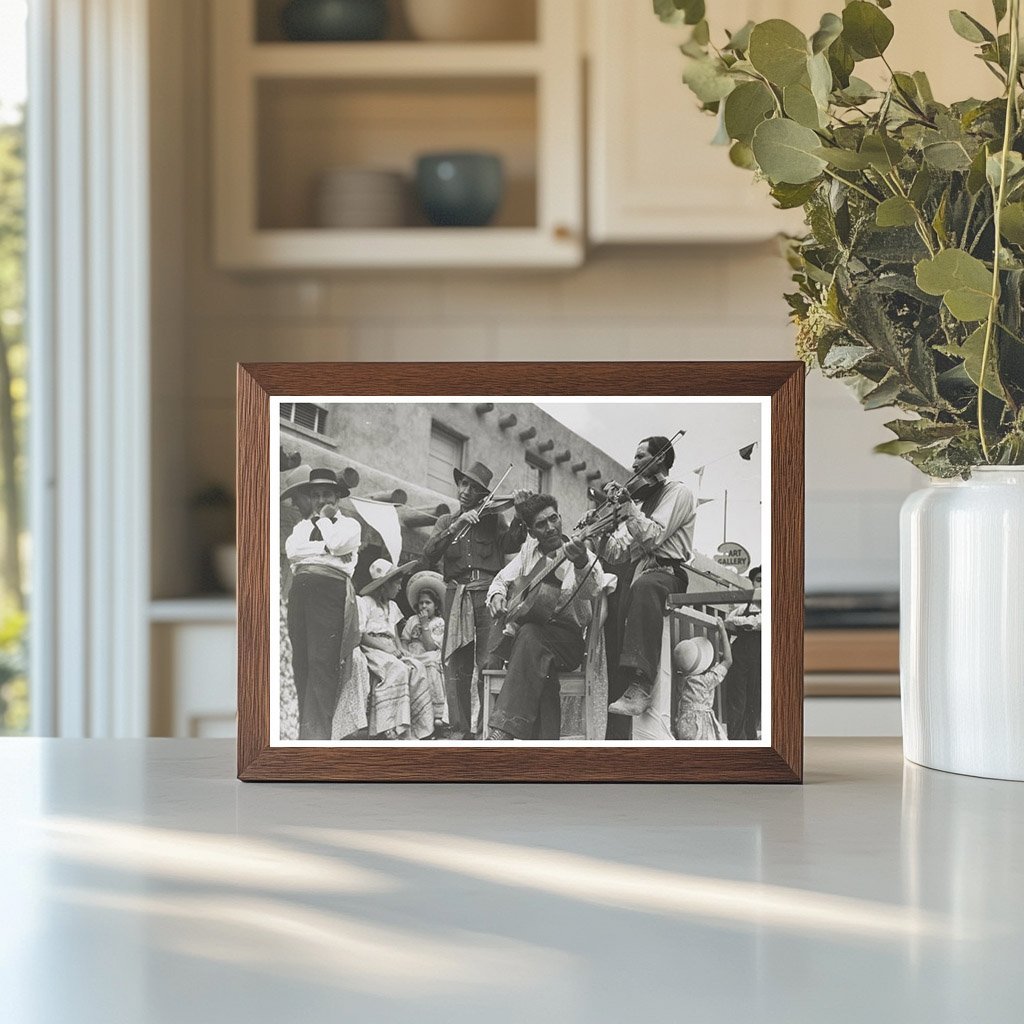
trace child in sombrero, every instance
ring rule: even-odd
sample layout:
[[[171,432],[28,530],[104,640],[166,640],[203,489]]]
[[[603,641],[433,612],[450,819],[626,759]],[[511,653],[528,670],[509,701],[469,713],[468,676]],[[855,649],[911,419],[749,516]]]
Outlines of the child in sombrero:
[[[717,624],[721,657],[715,664],[715,646],[705,637],[696,637],[681,641],[673,649],[673,668],[684,676],[679,708],[676,719],[676,737],[680,740],[724,740],[728,738],[726,729],[714,713],[715,692],[723,681],[732,665],[731,647],[724,620],[719,619]]]
[[[407,583],[406,592],[408,603],[415,613],[408,618],[401,633],[407,660],[421,668],[429,685],[433,709],[435,733],[449,723],[449,717],[441,656],[446,622],[441,613],[445,596],[445,583],[443,577],[435,571],[425,570],[414,574]]]
[[[368,726],[370,736],[381,736],[388,739],[425,739],[434,732],[432,701],[425,674],[406,658],[396,629],[403,616],[394,599],[401,588],[402,578],[412,563],[396,567],[389,560],[381,558],[369,565],[370,581],[363,587],[357,600],[361,637],[360,645],[371,675],[371,695]]]

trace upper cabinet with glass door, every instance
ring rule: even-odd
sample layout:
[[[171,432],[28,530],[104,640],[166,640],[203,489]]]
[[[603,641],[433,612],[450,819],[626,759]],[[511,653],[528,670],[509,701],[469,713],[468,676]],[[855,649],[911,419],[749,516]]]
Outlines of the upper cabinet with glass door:
[[[214,244],[217,264],[227,268],[574,266],[583,257],[581,78],[578,4],[566,0],[219,0],[211,6],[213,29]]]

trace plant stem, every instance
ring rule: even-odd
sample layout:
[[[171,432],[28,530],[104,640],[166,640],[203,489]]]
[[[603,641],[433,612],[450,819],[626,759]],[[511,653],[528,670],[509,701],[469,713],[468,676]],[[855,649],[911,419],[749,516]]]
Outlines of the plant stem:
[[[880,200],[860,186],[837,175],[826,167],[824,173],[836,181],[856,191],[867,198],[877,206]]]
[[[888,182],[898,195],[910,204],[914,212],[917,223],[917,232],[928,250],[930,255],[934,257],[936,252],[931,239],[931,231],[922,213],[913,202],[911,202],[898,176],[898,172],[894,168],[891,175],[882,175],[883,179]],[[941,247],[941,241],[936,237],[935,242]]]
[[[1019,55],[1019,24],[1020,0],[1010,0],[1010,15],[1009,30],[1011,50],[1010,55],[1010,72],[1007,84],[1006,109],[999,183],[995,198],[993,271],[989,311],[986,323],[978,387],[978,416],[979,434],[984,457],[991,464],[992,458],[984,422],[984,402],[986,374],[991,353],[992,339],[998,311],[1000,266],[1001,260],[1001,218],[1005,199],[1008,157],[1011,146],[1013,124],[1016,113],[1016,91],[1018,83]]]

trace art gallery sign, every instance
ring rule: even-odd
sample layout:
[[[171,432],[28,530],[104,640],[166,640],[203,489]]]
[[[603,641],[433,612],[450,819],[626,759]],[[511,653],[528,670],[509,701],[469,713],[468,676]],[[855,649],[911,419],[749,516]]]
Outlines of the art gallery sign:
[[[725,542],[718,547],[714,559],[717,563],[725,567],[729,568],[742,575],[749,569],[751,562],[751,557],[748,551],[740,544],[733,542]]]

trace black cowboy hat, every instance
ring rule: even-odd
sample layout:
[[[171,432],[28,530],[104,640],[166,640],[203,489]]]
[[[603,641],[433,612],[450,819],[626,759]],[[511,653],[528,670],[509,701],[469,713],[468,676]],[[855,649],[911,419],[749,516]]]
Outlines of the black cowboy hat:
[[[457,485],[465,478],[476,484],[485,492],[490,490],[490,484],[493,477],[493,473],[487,466],[480,462],[475,462],[465,472],[458,469],[453,469],[453,473],[454,479]]]
[[[280,496],[282,501],[312,487],[326,485],[334,488],[339,499],[348,496],[351,488],[357,485],[359,480],[358,472],[350,468],[345,469],[340,480],[333,470],[325,468],[314,468],[309,471],[308,479],[297,482],[285,489]]]

